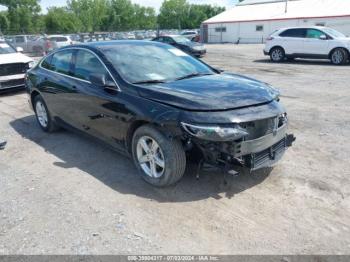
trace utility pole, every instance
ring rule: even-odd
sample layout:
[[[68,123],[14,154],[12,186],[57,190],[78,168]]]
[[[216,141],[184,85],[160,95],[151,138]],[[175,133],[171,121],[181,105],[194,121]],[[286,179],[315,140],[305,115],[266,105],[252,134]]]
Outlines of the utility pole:
[[[285,13],[287,13],[288,9],[288,0],[285,0]]]

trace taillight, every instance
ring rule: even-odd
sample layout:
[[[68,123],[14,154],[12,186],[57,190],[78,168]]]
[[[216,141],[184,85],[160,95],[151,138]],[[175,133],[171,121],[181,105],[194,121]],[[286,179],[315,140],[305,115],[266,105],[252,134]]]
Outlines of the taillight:
[[[270,36],[265,40],[270,41],[274,39],[272,36]]]

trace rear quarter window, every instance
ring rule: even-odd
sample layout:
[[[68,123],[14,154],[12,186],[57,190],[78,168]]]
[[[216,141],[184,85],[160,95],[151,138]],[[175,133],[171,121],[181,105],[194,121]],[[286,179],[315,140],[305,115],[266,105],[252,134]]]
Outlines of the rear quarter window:
[[[53,70],[59,73],[65,74],[67,75],[71,75],[71,64],[73,53],[73,51],[69,50],[65,50],[67,51],[61,51],[56,53],[52,55],[51,64],[51,70]]]
[[[306,29],[303,29],[299,28],[297,29],[288,29],[279,34],[279,36],[284,37],[291,37],[300,38],[304,38],[306,34]]]
[[[46,69],[51,70],[51,60],[52,56],[48,56],[50,57],[46,57],[41,63],[41,67],[45,68]]]

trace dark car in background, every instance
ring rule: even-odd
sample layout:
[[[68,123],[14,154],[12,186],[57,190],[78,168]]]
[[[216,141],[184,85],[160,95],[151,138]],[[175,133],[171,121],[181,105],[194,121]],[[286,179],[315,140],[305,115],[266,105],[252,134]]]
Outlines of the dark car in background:
[[[186,53],[190,54],[197,57],[201,57],[205,55],[206,54],[206,50],[204,45],[203,44],[191,41],[187,38],[183,36],[179,35],[169,35],[165,36],[160,36],[153,39],[152,41],[155,41],[165,43],[173,46],[179,49],[180,49]]]
[[[240,75],[222,72],[169,45],[150,41],[125,41],[96,42],[88,44],[65,47],[54,52],[43,58],[40,63],[27,73],[26,87],[39,124],[44,131],[51,132],[62,126],[84,132],[105,142],[118,151],[132,157],[141,176],[149,183],[156,186],[167,186],[175,183],[183,176],[188,159],[192,158],[199,165],[204,162],[229,170],[238,165],[253,170],[274,165],[294,140],[294,136],[287,134],[287,114],[279,99],[279,93],[268,84]]]

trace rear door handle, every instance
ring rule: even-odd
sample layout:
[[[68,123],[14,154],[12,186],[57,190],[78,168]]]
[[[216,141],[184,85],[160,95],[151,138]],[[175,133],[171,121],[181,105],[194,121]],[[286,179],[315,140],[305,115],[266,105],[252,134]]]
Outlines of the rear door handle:
[[[72,89],[76,89],[78,88],[74,85],[73,84]]]

